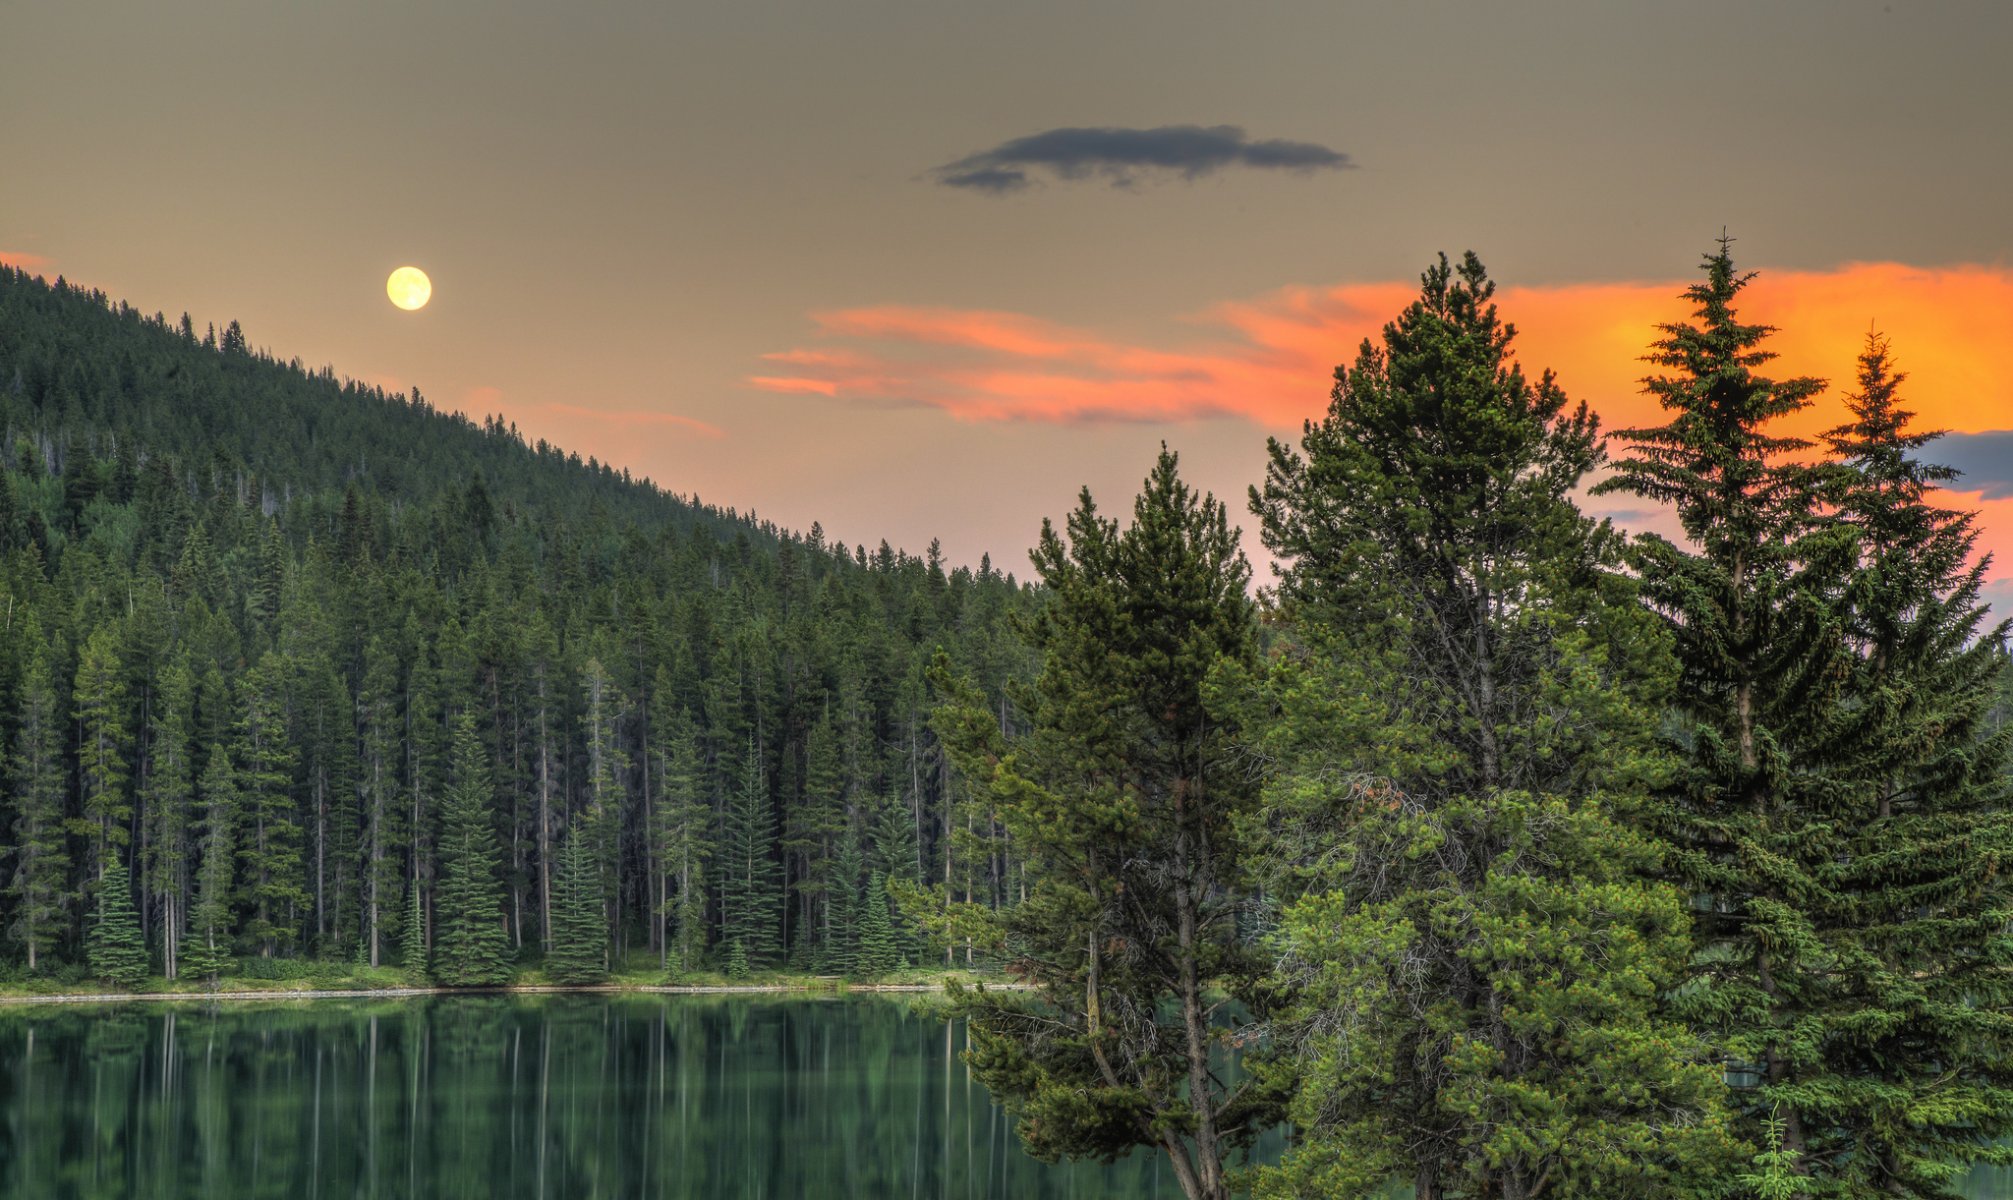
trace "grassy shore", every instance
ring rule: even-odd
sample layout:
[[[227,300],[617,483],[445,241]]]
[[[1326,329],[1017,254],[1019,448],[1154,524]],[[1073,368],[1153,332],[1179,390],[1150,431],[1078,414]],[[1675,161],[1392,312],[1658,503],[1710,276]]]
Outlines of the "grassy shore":
[[[70,970],[33,975],[15,969],[0,977],[0,1004],[163,999],[305,998],[450,994],[463,989],[440,988],[422,973],[396,968],[310,960],[243,960],[215,981],[152,977],[131,988],[116,987]],[[531,993],[561,991],[664,993],[695,992],[776,992],[833,993],[864,991],[939,992],[949,983],[1002,985],[1000,976],[976,971],[938,967],[908,968],[877,977],[847,977],[779,971],[756,971],[737,979],[712,970],[666,972],[654,962],[629,961],[618,966],[604,983],[592,985],[555,984],[538,966],[522,967],[504,988],[481,990]]]

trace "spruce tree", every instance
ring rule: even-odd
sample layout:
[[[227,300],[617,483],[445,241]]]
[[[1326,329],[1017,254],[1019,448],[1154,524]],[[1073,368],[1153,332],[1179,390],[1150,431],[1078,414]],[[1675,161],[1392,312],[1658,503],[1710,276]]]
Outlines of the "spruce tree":
[[[1286,998],[1264,1074],[1289,1089],[1299,1137],[1281,1167],[1263,1173],[1264,1196],[1369,1194],[1397,1174],[1421,1197],[1570,1195],[1690,1198],[1734,1161],[1715,1070],[1681,1027],[1657,1011],[1657,995],[1681,979],[1690,951],[1684,894],[1647,878],[1660,848],[1633,825],[1669,764],[1650,737],[1673,673],[1655,621],[1635,603],[1611,528],[1580,515],[1570,497],[1603,455],[1595,419],[1551,377],[1526,377],[1481,262],[1471,253],[1456,267],[1444,257],[1423,275],[1420,297],[1338,371],[1327,416],[1306,426],[1298,451],[1274,441],[1264,490],[1252,494],[1266,544],[1281,558],[1279,600],[1292,632],[1269,684],[1280,716],[1267,749],[1282,768],[1269,793],[1268,825],[1284,897],[1278,987]]]
[[[237,847],[242,869],[240,879],[250,917],[243,932],[265,958],[292,950],[299,942],[300,916],[310,903],[303,870],[302,831],[289,785],[297,756],[287,732],[285,717],[286,664],[279,654],[269,651],[238,682],[238,725],[231,755],[238,768],[237,792],[244,828]]]
[[[80,652],[74,699],[79,734],[78,753],[79,796],[83,817],[92,827],[85,869],[94,878],[103,876],[117,856],[112,850],[129,844],[132,808],[127,757],[130,736],[127,710],[128,690],[116,627],[104,624],[95,631]]]
[[[2013,887],[2001,865],[2013,859],[2013,816],[2006,777],[2013,731],[1993,725],[2007,624],[1986,627],[1975,514],[1936,507],[1929,490],[1954,480],[1956,472],[1924,462],[1917,453],[1936,435],[1913,429],[1885,338],[1870,335],[1858,364],[1857,391],[1845,397],[1852,419],[1825,435],[1833,466],[1828,497],[1856,540],[1856,569],[1846,594],[1847,634],[1856,661],[1835,743],[1851,750],[1851,811],[1844,821],[1845,849],[1826,880],[1839,911],[1827,950],[1834,982],[1821,1013],[1823,1086],[1801,1105],[1808,1154],[1826,1175],[1826,1196],[1953,1198],[1972,1163],[2013,1161],[2013,997]]]
[[[1687,541],[1644,534],[1632,547],[1646,602],[1668,629],[1680,667],[1675,718],[1666,728],[1682,766],[1658,808],[1673,877],[1693,896],[1698,959],[1686,985],[1674,991],[1675,1010],[1726,1054],[1746,1132],[1759,1143],[1771,1118],[1781,1122],[1780,1150],[1819,1172],[1805,1114],[1827,1105],[1837,1081],[1823,1064],[1825,1030],[1815,1015],[1828,1005],[1836,963],[1826,924],[1837,911],[1836,866],[1850,851],[1852,807],[1845,749],[1836,742],[1838,681],[1849,670],[1837,604],[1850,566],[1850,541],[1818,511],[1820,472],[1804,460],[1810,443],[1770,432],[1771,423],[1807,408],[1823,381],[1766,377],[1768,327],[1741,323],[1734,304],[1753,276],[1736,273],[1727,240],[1704,263],[1705,280],[1687,289],[1695,321],[1666,324],[1648,359],[1663,371],[1644,383],[1671,419],[1663,426],[1621,431],[1630,448],[1599,492],[1623,491],[1673,507]]]
[[[827,899],[827,932],[825,944],[825,969],[841,975],[851,975],[857,970],[862,931],[862,917],[865,912],[859,890],[866,871],[858,834],[849,824],[841,836],[838,852],[830,862],[824,889]]]
[[[443,804],[440,852],[442,875],[436,894],[436,935],[431,963],[435,980],[450,987],[493,986],[509,982],[511,973],[507,940],[502,923],[502,896],[496,873],[500,856],[490,815],[492,790],[490,765],[470,714],[463,713],[454,718],[450,780]]]
[[[861,901],[858,935],[858,947],[855,965],[858,973],[871,978],[886,975],[897,969],[901,962],[901,955],[890,917],[886,877],[876,871],[869,877],[865,895]]]
[[[774,857],[776,837],[775,819],[757,745],[750,739],[736,788],[724,815],[718,862],[721,939],[738,949],[750,963],[761,967],[775,964],[780,956],[783,896],[781,867]]]
[[[585,832],[576,825],[561,848],[555,884],[553,923],[553,947],[546,959],[546,972],[554,981],[565,984],[592,984],[604,981],[608,974],[608,929],[603,908],[599,875]]]
[[[1018,1111],[1021,1137],[1035,1155],[1108,1158],[1142,1145],[1164,1155],[1189,1200],[1224,1200],[1231,1188],[1225,1166],[1235,1149],[1269,1126],[1251,1087],[1227,1080],[1217,1069],[1231,1035],[1217,1018],[1228,1003],[1254,1003],[1262,966],[1255,949],[1237,938],[1235,917],[1249,867],[1244,832],[1256,800],[1237,722],[1210,702],[1207,681],[1222,668],[1250,668],[1256,660],[1257,617],[1246,591],[1250,571],[1219,501],[1193,492],[1179,477],[1177,457],[1163,448],[1135,503],[1129,527],[1101,515],[1086,488],[1062,535],[1045,521],[1033,559],[1049,595],[1030,633],[1043,665],[1025,704],[1033,729],[1008,750],[990,712],[943,713],[937,727],[963,778],[988,790],[1027,860],[1032,889],[1024,904],[995,913],[981,905],[961,906],[975,936],[1038,989],[1035,1000],[986,989],[964,997],[974,1074]]]
[[[229,961],[233,927],[231,900],[235,859],[235,833],[239,817],[236,771],[224,746],[212,747],[197,790],[203,807],[194,899],[190,910],[187,933],[178,957],[186,973],[214,981]]]
[[[61,936],[66,922],[66,884],[70,863],[64,813],[63,721],[49,663],[49,653],[31,616],[23,622],[23,644],[33,646],[21,684],[18,717],[6,779],[13,806],[11,871],[8,890],[14,898],[14,932],[25,949],[28,968],[36,971]]]
[[[399,943],[401,968],[415,977],[423,977],[428,969],[425,917],[420,885],[416,879],[409,883]]]
[[[94,976],[128,988],[143,981],[149,972],[149,960],[139,921],[132,902],[130,884],[126,870],[115,862],[106,878],[100,882],[96,917],[87,940],[87,954],[90,970]]]
[[[149,752],[150,768],[145,791],[150,836],[147,840],[147,885],[160,914],[164,976],[170,980],[178,978],[180,943],[187,917],[181,905],[188,891],[191,828],[194,824],[193,715],[195,680],[184,660],[164,668],[150,720]]]

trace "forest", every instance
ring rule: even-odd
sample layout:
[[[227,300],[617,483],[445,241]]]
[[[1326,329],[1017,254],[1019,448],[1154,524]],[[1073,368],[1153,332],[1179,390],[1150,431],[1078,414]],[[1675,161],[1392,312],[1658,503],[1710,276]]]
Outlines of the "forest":
[[[1027,659],[1005,628],[1032,595],[1007,572],[828,541],[675,495],[491,422],[480,423],[251,351],[237,325],[202,333],[76,288],[0,271],[0,580],[0,697],[8,780],[1,817],[8,959],[22,972],[87,972],[117,981],[273,974],[295,958],[430,967],[445,982],[498,981],[521,958],[581,980],[635,954],[657,964],[882,973],[926,951],[889,908],[885,881],[942,884],[997,904],[1019,885],[996,823],[957,798],[929,721],[928,656],[948,646],[995,692]],[[442,944],[473,960],[429,963]]]
[[[2006,626],[1986,607],[1974,515],[1940,506],[1951,478],[1907,407],[1903,349],[1872,333],[1832,397],[1844,423],[1807,441],[1774,425],[1831,393],[1825,380],[1771,375],[1768,328],[1740,321],[1744,275],[1723,240],[1683,299],[1691,317],[1645,332],[1649,390],[1668,423],[1608,432],[1549,370],[1527,370],[1477,257],[1429,265],[1417,299],[1337,369],[1325,414],[1279,441],[1244,504],[1277,575],[1256,580],[1228,504],[1191,488],[1164,446],[1127,511],[1109,516],[1091,495],[1036,535],[1029,578],[790,532],[472,420],[254,351],[236,323],[218,334],[11,270],[0,275],[0,713],[5,963],[14,980],[278,978],[298,964],[394,965],[447,986],[594,981],[641,961],[659,977],[777,971],[869,978],[927,963],[977,968],[951,991],[976,1076],[1014,1111],[1027,1150],[1043,1159],[1159,1154],[1188,1198],[1380,1196],[1395,1178],[1421,1200],[1569,1197],[1950,1197],[1973,1164],[2013,1162],[2013,810]],[[1581,509],[1588,492],[1625,494],[1673,513],[1682,537],[1626,533]],[[1284,1157],[1254,1164],[1244,1151],[1283,1126]]]

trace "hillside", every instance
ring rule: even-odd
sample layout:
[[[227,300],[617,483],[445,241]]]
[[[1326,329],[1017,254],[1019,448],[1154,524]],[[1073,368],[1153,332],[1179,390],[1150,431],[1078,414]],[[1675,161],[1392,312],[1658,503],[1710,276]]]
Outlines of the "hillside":
[[[735,943],[751,963],[851,971],[882,875],[1002,896],[1011,866],[989,820],[958,808],[927,725],[923,665],[940,644],[974,667],[992,696],[1023,664],[1004,624],[1030,593],[989,565],[948,571],[937,557],[835,545],[687,499],[512,431],[251,351],[235,322],[218,335],[138,312],[99,295],[0,269],[0,728],[8,763],[0,804],[0,959],[44,971],[82,962],[97,908],[129,897],[154,970],[229,956],[399,958],[439,937],[445,883],[489,871],[449,810],[474,787],[489,830],[509,952],[528,960],[549,949],[558,910],[574,902],[580,939],[722,964]],[[457,725],[472,733],[480,761],[453,753]],[[583,866],[561,880],[562,850],[577,843]],[[900,953],[923,950],[898,930]]]

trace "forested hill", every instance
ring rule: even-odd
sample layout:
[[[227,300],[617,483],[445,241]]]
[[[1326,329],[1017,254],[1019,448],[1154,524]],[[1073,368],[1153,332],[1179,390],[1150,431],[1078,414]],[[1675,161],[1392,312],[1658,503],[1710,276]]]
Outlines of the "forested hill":
[[[237,960],[310,956],[423,964],[444,945],[484,945],[501,930],[506,957],[573,956],[576,974],[643,947],[693,963],[882,968],[922,948],[889,923],[883,878],[954,883],[963,894],[1004,896],[1011,865],[989,822],[959,808],[927,725],[924,664],[944,646],[996,697],[1024,656],[1005,626],[1030,593],[990,564],[947,571],[937,556],[839,546],[692,501],[514,432],[251,351],[235,322],[219,335],[137,312],[102,296],[0,268],[0,743],[0,964],[41,971],[114,965],[137,932],[152,971],[215,974]]]

